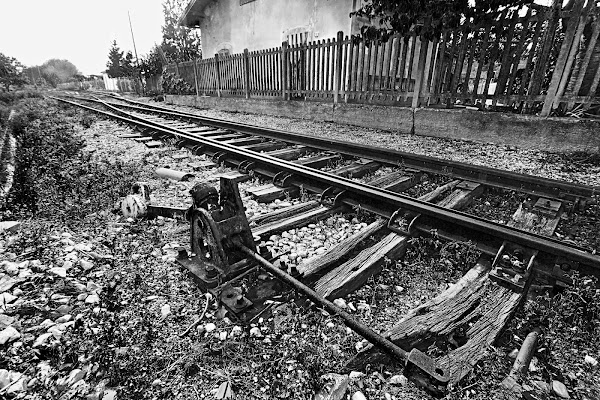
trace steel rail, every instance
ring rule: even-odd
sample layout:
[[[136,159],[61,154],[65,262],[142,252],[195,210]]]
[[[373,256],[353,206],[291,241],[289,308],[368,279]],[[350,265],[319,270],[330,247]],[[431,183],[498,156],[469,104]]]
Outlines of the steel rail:
[[[241,133],[266,137],[308,146],[322,150],[333,151],[361,158],[366,158],[382,163],[394,166],[402,166],[439,174],[453,176],[487,185],[524,192],[534,195],[574,201],[578,198],[589,198],[600,193],[600,187],[573,183],[481,166],[395,150],[332,139],[328,139],[268,128],[204,117],[159,106],[146,104],[127,99],[118,99],[134,105],[122,105],[130,108],[148,112],[159,112],[177,118],[184,118],[203,124],[223,129],[235,130]],[[87,99],[91,101],[100,101]]]
[[[250,159],[256,162],[278,168],[349,192],[379,204],[383,203],[396,208],[415,212],[498,238],[502,240],[506,240],[550,254],[563,257],[600,270],[600,257],[554,239],[493,222],[479,217],[426,202],[401,194],[378,188],[329,173],[317,170],[250,150],[243,149],[207,138],[195,136],[183,130],[171,127],[155,122],[148,121],[112,106],[105,104],[105,106],[132,118],[129,118],[106,111],[100,110],[64,99],[54,98],[64,102],[129,123],[210,146],[216,149],[233,154],[244,159]]]

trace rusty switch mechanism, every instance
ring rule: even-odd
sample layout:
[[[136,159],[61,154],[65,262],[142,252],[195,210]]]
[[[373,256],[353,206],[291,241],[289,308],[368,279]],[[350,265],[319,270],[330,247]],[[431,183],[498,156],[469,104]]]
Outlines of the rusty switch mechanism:
[[[189,271],[204,289],[216,294],[225,306],[237,316],[246,314],[257,315],[252,309],[256,309],[265,298],[251,300],[245,296],[253,297],[250,289],[244,294],[241,288],[232,286],[255,265],[271,274],[281,286],[277,289],[272,290],[273,294],[279,294],[287,288],[300,292],[309,299],[331,313],[340,316],[348,326],[378,347],[402,361],[411,374],[419,377],[418,381],[432,391],[441,392],[449,380],[448,374],[431,358],[417,349],[406,351],[371,329],[300,281],[279,268],[263,257],[265,252],[259,253],[247,220],[237,184],[233,179],[221,177],[219,194],[214,187],[199,183],[191,191],[194,202],[187,215],[191,225],[191,255],[181,248],[178,262]],[[266,293],[262,288],[254,292]],[[272,289],[277,285],[271,285]]]

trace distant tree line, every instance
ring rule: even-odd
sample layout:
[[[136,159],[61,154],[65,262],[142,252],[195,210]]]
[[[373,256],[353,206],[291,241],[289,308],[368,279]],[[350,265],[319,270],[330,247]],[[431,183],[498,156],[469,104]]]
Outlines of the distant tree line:
[[[10,91],[11,87],[19,87],[28,83],[38,85],[48,85],[53,87],[57,87],[61,83],[76,81],[80,81],[84,79],[76,67],[69,60],[52,59],[47,61],[41,65],[37,66],[26,67],[15,58],[0,53],[0,83],[4,91]]]

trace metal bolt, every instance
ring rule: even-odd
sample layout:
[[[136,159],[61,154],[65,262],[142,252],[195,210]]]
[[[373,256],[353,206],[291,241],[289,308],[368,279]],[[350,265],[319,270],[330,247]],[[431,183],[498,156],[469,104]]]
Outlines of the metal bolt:
[[[183,247],[179,247],[178,250],[178,259],[186,259],[188,258],[188,254],[186,249]]]
[[[205,268],[206,274],[208,278],[213,278],[217,276],[218,275],[217,271],[212,265],[208,264]]]
[[[244,298],[241,294],[236,297],[236,306],[243,306],[245,303]]]

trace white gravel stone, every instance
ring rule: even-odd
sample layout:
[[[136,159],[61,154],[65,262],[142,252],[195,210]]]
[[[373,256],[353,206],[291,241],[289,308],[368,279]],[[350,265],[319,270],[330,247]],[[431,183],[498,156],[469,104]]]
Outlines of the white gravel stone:
[[[598,365],[598,361],[593,357],[588,355],[586,355],[584,359],[584,361],[585,363],[594,367]]]
[[[49,270],[50,272],[51,273],[59,277],[64,278],[65,278],[67,274],[67,270],[63,267],[54,267]]]
[[[353,394],[351,399],[354,400],[367,400],[366,396],[360,391],[358,391]]]
[[[98,295],[96,294],[90,294],[92,295],[88,295],[85,300],[85,303],[90,304],[95,304],[99,302],[100,300]]]
[[[4,329],[5,330],[0,331],[0,345],[4,345],[5,344],[13,341],[21,337],[21,335],[14,327],[10,326],[9,326]]]
[[[215,330],[216,329],[216,325],[213,323],[206,323],[204,327],[206,332],[209,333]]]
[[[556,395],[560,397],[561,398],[568,399],[571,397],[570,396],[566,387],[562,382],[555,380],[552,383],[552,389]]]
[[[249,334],[250,332],[250,337],[261,337],[263,336],[261,330],[257,327],[253,327],[252,329],[251,327]]]
[[[340,308],[344,309],[348,308],[347,307],[346,301],[342,298],[338,298],[334,300],[333,303]]]

